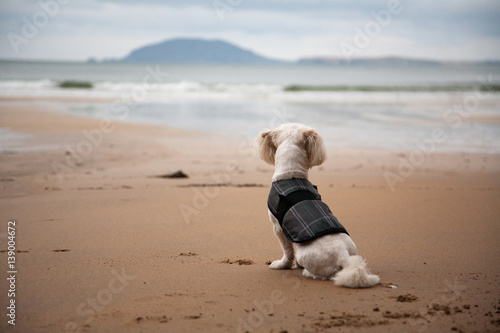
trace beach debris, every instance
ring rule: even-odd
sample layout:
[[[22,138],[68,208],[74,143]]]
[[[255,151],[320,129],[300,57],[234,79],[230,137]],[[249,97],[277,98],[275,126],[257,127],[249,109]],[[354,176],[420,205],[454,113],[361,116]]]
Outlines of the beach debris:
[[[381,315],[385,318],[395,319],[406,318],[414,318],[414,319],[418,318],[422,318],[422,314],[421,316],[418,312],[407,312],[397,313],[393,313],[390,311],[386,311]]]
[[[182,188],[197,187],[230,187],[245,188],[260,187],[264,187],[266,186],[262,184],[252,183],[237,184],[229,183],[202,183],[200,184],[189,184],[179,185],[177,186]]]
[[[451,313],[451,308],[447,305],[445,305],[434,303],[428,308],[430,309],[426,312],[429,314],[433,315],[437,312],[443,311],[446,315],[450,315]]]
[[[56,250],[52,250],[52,252],[68,252],[71,250],[67,249],[54,249]]]
[[[152,316],[140,317],[140,316],[135,319],[136,322],[139,323],[145,320],[152,321],[156,321],[159,323],[166,323],[172,319],[170,318],[169,318],[165,315],[161,316]]]
[[[178,185],[176,186],[182,188],[199,187],[226,187],[230,186],[230,183],[218,183],[208,184],[203,183],[205,184],[190,184]]]
[[[398,287],[392,283],[380,283],[380,287],[383,287],[391,289],[397,289]]]
[[[184,293],[168,293],[164,294],[164,296],[169,297],[184,296],[188,296],[188,294]]]
[[[187,253],[180,253],[179,256],[195,256],[198,254],[193,252],[189,252]]]
[[[77,187],[77,190],[80,191],[84,191],[99,190],[103,190],[105,189],[101,186],[97,187]]]
[[[251,265],[255,263],[251,260],[247,259],[243,259],[233,260],[228,259],[218,262],[221,263],[233,264],[237,263],[239,265]]]
[[[401,295],[397,296],[396,301],[399,302],[412,302],[417,300],[419,298],[416,296],[411,294],[407,294],[405,295]]]
[[[330,329],[336,327],[340,327],[344,326],[349,327],[371,327],[381,325],[386,325],[390,323],[386,320],[373,320],[368,318],[364,315],[358,315],[346,313],[342,313],[342,315],[322,315],[321,317],[317,318],[313,325],[321,329]]]
[[[188,178],[190,177],[181,170],[179,170],[173,173],[162,175],[157,176],[157,178],[167,178],[171,179],[174,178]]]
[[[186,316],[183,318],[188,319],[197,319],[201,318],[202,314],[201,313],[198,315],[192,315]]]

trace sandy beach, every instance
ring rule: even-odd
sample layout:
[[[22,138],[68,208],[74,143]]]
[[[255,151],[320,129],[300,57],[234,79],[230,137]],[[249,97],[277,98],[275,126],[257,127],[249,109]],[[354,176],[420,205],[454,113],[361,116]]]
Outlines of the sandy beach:
[[[267,216],[266,202],[274,168],[255,157],[250,142],[230,136],[69,116],[43,104],[4,101],[0,108],[0,126],[15,133],[17,147],[7,140],[0,150],[0,259],[4,277],[0,282],[2,317],[1,332],[500,332],[500,155],[421,152],[418,164],[404,170],[404,163],[417,156],[410,151],[332,149],[327,142],[328,158],[325,164],[310,171],[310,180],[319,187],[320,194],[350,234],[371,271],[381,276],[380,286],[358,290],[335,287],[333,283],[302,278],[300,269],[271,271],[267,264],[283,255]],[[15,297],[7,297],[9,287],[7,221],[15,221],[16,251]],[[15,298],[15,326],[8,323],[9,303]],[[182,170],[189,178],[158,177]],[[391,186],[388,177],[399,176]]]

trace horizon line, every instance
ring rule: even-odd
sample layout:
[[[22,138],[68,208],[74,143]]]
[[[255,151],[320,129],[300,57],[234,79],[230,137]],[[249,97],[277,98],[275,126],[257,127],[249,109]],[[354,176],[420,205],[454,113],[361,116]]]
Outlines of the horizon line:
[[[464,64],[497,63],[496,62],[500,63],[500,58],[494,59],[467,59],[457,60],[449,59],[445,60],[436,58],[423,58],[394,55],[386,55],[382,56],[376,56],[354,57],[350,59],[346,59],[340,56],[307,56],[292,60],[284,60],[273,58],[269,59],[284,62],[285,64],[298,64],[299,61],[308,60],[342,61],[346,63],[347,66],[351,61],[367,60],[389,60],[387,59],[416,61],[431,62],[445,64],[455,64],[459,63]],[[103,58],[99,60],[95,57],[89,57],[85,60],[63,59],[42,59],[28,58],[24,59],[6,58],[0,58],[0,61],[11,62],[36,62],[59,63],[92,63],[92,59],[94,63],[121,63],[121,61],[114,58]],[[244,64],[222,63],[209,63],[199,62],[193,63],[145,62],[151,64],[157,63],[170,64],[192,64],[215,65],[260,65],[258,64]],[[137,62],[138,65],[141,62]],[[323,64],[328,66],[329,64]]]

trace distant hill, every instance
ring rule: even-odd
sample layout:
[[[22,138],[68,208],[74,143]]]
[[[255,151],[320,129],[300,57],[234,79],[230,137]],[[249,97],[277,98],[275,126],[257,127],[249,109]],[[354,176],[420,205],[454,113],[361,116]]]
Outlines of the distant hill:
[[[160,63],[183,64],[241,64],[246,65],[261,64],[268,65],[282,64],[338,66],[383,67],[387,66],[394,67],[430,67],[453,66],[457,67],[468,66],[500,66],[500,61],[496,60],[488,61],[444,61],[420,59],[416,59],[401,57],[361,58],[355,58],[348,60],[344,58],[324,57],[318,57],[302,58],[294,62],[268,58],[225,41],[219,40],[210,40],[195,38],[178,38],[164,41],[160,43],[144,46],[131,51],[128,55],[120,59],[104,59],[103,62],[138,63]],[[94,58],[90,58],[88,62],[99,62]]]
[[[500,65],[500,61],[444,61],[420,59],[415,59],[400,57],[363,58],[356,58],[348,60],[341,58],[319,57],[314,57],[310,58],[305,58],[299,59],[296,63],[299,65],[316,65],[339,66],[352,66],[375,67],[382,67],[386,66],[397,67],[430,67],[453,66],[496,66]]]
[[[288,62],[268,58],[221,40],[214,40],[192,39],[185,38],[183,39],[172,39],[159,43],[138,48],[122,59],[112,61],[131,63],[175,63],[179,64],[184,63],[217,64],[279,64]]]

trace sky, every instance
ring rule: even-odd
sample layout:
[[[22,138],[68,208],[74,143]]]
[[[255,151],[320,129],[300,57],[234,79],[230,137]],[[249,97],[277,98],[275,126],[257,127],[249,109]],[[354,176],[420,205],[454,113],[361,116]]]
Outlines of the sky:
[[[0,59],[22,59],[84,61],[92,57],[99,59],[124,57],[133,49],[173,38],[186,37],[224,40],[268,57],[287,60],[318,56],[341,58],[357,58],[395,56],[442,60],[500,60],[500,0],[339,0],[327,1],[321,0],[145,0],[141,1],[131,0],[0,0]]]

